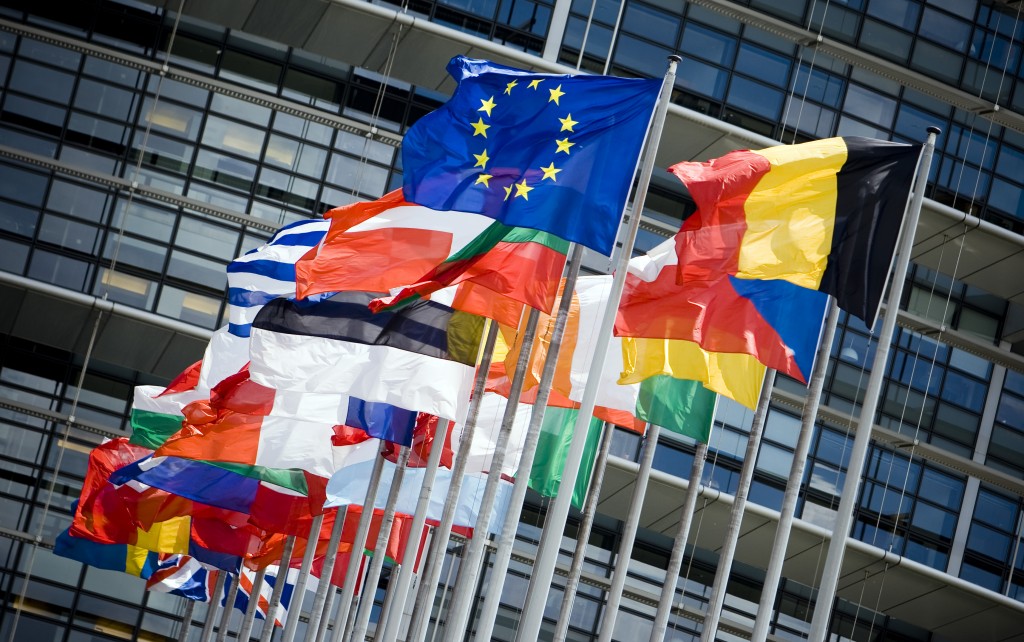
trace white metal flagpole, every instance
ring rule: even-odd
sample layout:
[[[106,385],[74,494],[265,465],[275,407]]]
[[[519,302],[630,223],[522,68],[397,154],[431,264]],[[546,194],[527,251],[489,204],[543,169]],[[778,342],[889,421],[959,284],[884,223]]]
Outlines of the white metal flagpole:
[[[683,557],[688,539],[688,535],[700,489],[700,482],[703,474],[704,464],[708,450],[708,443],[698,443],[695,453],[689,481],[680,516],[679,527],[670,555],[666,576],[652,628],[650,642],[663,642],[675,597],[675,592],[682,564]]]
[[[400,489],[410,454],[410,447],[401,447],[380,527],[371,564],[362,588],[363,597],[360,602],[352,628],[351,640],[363,640],[366,634],[377,588],[386,555],[386,550],[394,520]],[[363,509],[373,511],[373,505]]]
[[[479,404],[478,400],[482,400],[486,379],[482,383],[478,380],[473,393],[473,398],[463,430],[459,448],[452,467],[451,479],[444,509],[440,523],[433,531],[428,557],[431,562],[423,571],[414,604],[413,615],[406,637],[407,642],[423,642],[427,630],[442,566],[446,555],[462,485],[479,416]],[[490,368],[498,333],[498,324],[491,321],[484,344],[483,355],[479,369],[485,378]]]
[[[848,537],[851,529],[858,492],[882,385],[903,289],[937,136],[941,131],[936,127],[929,127],[927,140],[922,148],[917,175],[914,182],[912,199],[903,223],[899,248],[875,355],[857,422],[854,440],[836,519],[829,545],[812,619],[809,642],[824,642],[828,632],[830,618]]]
[[[261,634],[259,638],[260,642],[269,642],[273,636],[275,618],[282,599],[285,581],[277,580],[272,591],[271,596],[267,610],[268,614],[274,614],[268,619],[264,620]],[[285,568],[289,568],[296,538],[294,535],[289,535],[286,539],[283,549],[279,566]]]
[[[306,543],[306,547],[296,582],[288,608],[288,615],[286,620],[282,637],[282,642],[293,642],[298,626],[308,578],[318,544],[324,517],[322,513],[314,517]],[[277,582],[287,581],[290,569],[279,567]],[[274,615],[268,614],[268,623],[272,625]]]
[[[354,541],[353,540],[344,578],[338,611],[335,618],[332,642],[341,642],[348,624],[351,608],[356,596],[356,587],[362,563],[364,546],[371,525],[376,498],[383,469],[384,459],[378,451],[371,474]]]
[[[216,637],[216,642],[224,642],[226,638],[231,616],[239,587],[239,580],[242,572],[239,568],[239,573],[232,576],[231,582],[224,602],[219,625]]]
[[[258,570],[252,583],[246,610],[243,617],[239,630],[236,636],[238,640],[248,640],[254,623],[260,594],[266,573],[266,567]]]
[[[604,422],[601,445],[596,458],[586,501],[584,506],[576,539],[577,543],[566,581],[561,608],[552,640],[556,642],[565,642],[575,596],[581,575],[594,519],[601,491],[614,429],[614,425]]]
[[[736,493],[730,515],[730,519],[715,575],[701,638],[701,642],[714,642],[719,623],[727,589],[728,581],[741,527],[747,496],[752,479],[767,413],[770,405],[771,393],[777,372],[769,367],[766,371],[759,400],[755,411]]]
[[[488,537],[490,515],[495,501],[506,449],[521,394],[526,372],[532,352],[539,316],[538,311],[531,308],[528,314],[520,352],[517,362],[505,411],[496,441],[486,484],[473,534],[467,543],[465,553],[460,562],[454,593],[445,624],[445,637],[452,640],[461,639],[468,627],[470,616],[475,599],[478,581],[480,576],[485,544]]]
[[[217,578],[208,605],[206,617],[200,636],[200,642],[210,642],[213,638],[214,626],[216,622],[218,609],[220,605],[220,601],[229,573],[220,569],[217,573]]]
[[[830,296],[828,312],[811,375],[801,421],[801,427],[792,462],[772,551],[768,559],[768,566],[751,638],[754,642],[763,641],[767,636],[793,523],[799,491],[803,478],[825,378],[839,314],[839,309],[834,298]]]
[[[582,246],[574,245],[572,250],[561,298],[549,341],[548,350],[534,401],[508,509],[497,542],[492,568],[492,577],[505,577],[510,562],[516,534],[529,483],[529,479],[539,442],[543,421],[551,391],[564,333],[572,303],[575,287],[582,261],[583,251]],[[500,604],[501,591],[489,591],[485,594],[476,634],[476,640],[490,640]]]
[[[599,349],[592,362],[590,375],[585,387],[559,490],[546,518],[546,527],[540,544],[516,638],[520,642],[535,642],[538,637],[557,558],[565,522],[567,518],[598,390],[599,374],[604,370],[606,351]],[[605,346],[611,338],[613,327],[626,276],[628,262],[631,257],[653,168],[680,56],[672,55],[663,82],[647,143],[647,147],[637,186],[632,215],[622,242],[621,252],[610,290],[608,307],[597,334],[596,345]]]
[[[383,633],[376,638],[382,642],[396,642],[401,626],[408,594],[414,571],[416,554],[419,550],[421,535],[424,526],[436,475],[447,434],[447,421],[445,428],[438,426],[430,452],[412,524],[412,534],[406,544],[403,556],[404,562],[399,570],[397,582],[392,591],[392,603]],[[493,345],[496,340],[497,323],[492,321],[488,325],[494,329],[494,341],[484,341],[484,353],[478,368],[465,424],[475,426],[484,392],[493,351]],[[471,440],[463,444],[468,456]],[[487,338],[491,339],[491,332],[489,328]],[[431,563],[441,563],[437,560],[431,559]],[[455,479],[451,478],[450,484],[455,484]]]
[[[337,557],[338,550],[347,514],[341,507],[335,509],[335,514],[328,546],[321,571],[320,578],[311,608],[304,642],[315,642],[318,634],[320,622],[325,616],[325,610],[327,606],[327,597],[329,592],[333,591],[331,580]]]
[[[611,586],[608,592],[604,616],[598,638],[599,642],[611,642],[624,588],[633,546],[647,489],[660,430],[659,426],[648,423],[644,444],[640,458],[640,467],[634,485],[634,489],[613,569]]]

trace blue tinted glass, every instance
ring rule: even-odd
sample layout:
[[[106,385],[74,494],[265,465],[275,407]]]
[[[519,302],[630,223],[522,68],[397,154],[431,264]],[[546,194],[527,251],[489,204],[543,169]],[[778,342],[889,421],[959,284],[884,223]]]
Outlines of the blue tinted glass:
[[[1007,370],[1004,385],[1004,389],[1024,396],[1024,373],[1013,370]]]
[[[1024,431],[1024,398],[1019,397],[1004,393],[1001,398],[996,414],[996,421],[1005,425]]]
[[[929,468],[924,469],[919,496],[943,506],[958,510],[963,498],[964,486],[964,481]]]
[[[877,93],[865,87],[851,83],[848,87],[843,107],[844,112],[857,116],[879,126],[887,128],[891,126],[896,110],[896,100]]]
[[[909,558],[936,569],[945,570],[948,563],[948,554],[946,551],[937,549],[935,544],[922,542],[911,539],[907,544],[906,549],[904,554]]]
[[[912,36],[894,28],[873,20],[865,20],[860,36],[860,43],[862,47],[897,62],[905,62],[909,55],[913,40]]]
[[[806,97],[833,107],[838,107],[844,81],[840,78],[832,75],[820,69],[815,69],[808,74],[808,67],[802,64],[798,71],[794,89],[796,95],[803,96],[806,92]]]
[[[981,489],[978,494],[974,515],[974,519],[1011,533],[1016,527],[1017,519],[1017,502],[1003,496]]]
[[[664,72],[665,60],[673,50],[647,42],[631,36],[622,35],[617,42],[614,59],[616,65],[655,77],[660,77]]]
[[[677,77],[676,84],[692,92],[719,100],[723,100],[728,74],[723,70],[703,63],[688,59],[684,59],[680,66],[680,73]]]
[[[911,66],[928,74],[955,85],[959,79],[963,58],[952,51],[923,41],[917,41],[911,62]]]
[[[1021,187],[999,179],[994,179],[991,191],[989,195],[988,205],[1009,214],[1020,218],[1024,218],[1024,191]]]
[[[956,514],[941,510],[931,505],[918,502],[912,520],[912,526],[936,534],[946,539],[952,539],[956,524],[957,518]]]
[[[950,15],[930,8],[925,8],[918,31],[919,35],[947,46],[957,51],[962,52],[966,49],[967,43],[970,37],[971,29],[970,23],[957,19]]]
[[[1006,560],[1012,538],[1005,534],[975,522],[971,526],[967,542],[968,549],[995,559],[1002,561]]]
[[[926,135],[926,129],[936,125],[944,130],[939,134],[936,145],[942,148],[945,144],[945,120],[925,111],[904,103],[900,106],[894,130],[912,140],[923,140]]]
[[[47,183],[47,177],[41,174],[17,168],[0,163],[0,196],[14,200],[34,205],[42,205],[44,193]]]
[[[680,20],[674,15],[644,5],[631,2],[627,4],[623,21],[623,28],[627,31],[670,46],[675,43]]]
[[[680,49],[689,55],[696,56],[727,67],[732,66],[735,57],[736,45],[736,38],[693,23],[689,23],[685,26]]]
[[[910,0],[871,0],[867,9],[867,13],[884,21],[907,30],[915,30],[920,9],[920,5]]]
[[[769,119],[775,120],[779,118],[783,104],[784,92],[771,89],[761,84],[740,76],[734,76],[730,85],[727,101],[731,105]]]
[[[70,74],[20,59],[15,61],[10,78],[9,89],[17,90],[33,97],[49,100],[66,105],[69,101],[74,81],[74,76]]]
[[[943,388],[942,398],[956,404],[979,413],[983,410],[988,389],[987,385],[983,383],[951,371],[947,371],[946,378]]]
[[[789,74],[791,66],[791,58],[763,48],[744,43],[740,47],[735,66],[736,70],[768,83],[781,87],[786,87],[789,80]]]

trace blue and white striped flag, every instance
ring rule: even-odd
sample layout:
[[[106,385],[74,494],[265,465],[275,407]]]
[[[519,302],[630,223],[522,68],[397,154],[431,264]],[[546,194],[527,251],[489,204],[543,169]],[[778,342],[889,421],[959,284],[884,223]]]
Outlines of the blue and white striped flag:
[[[265,304],[276,298],[295,298],[295,262],[323,239],[329,227],[329,221],[321,218],[295,222],[282,228],[266,243],[233,260],[227,267],[229,312],[229,333],[239,337],[248,337],[252,320]]]

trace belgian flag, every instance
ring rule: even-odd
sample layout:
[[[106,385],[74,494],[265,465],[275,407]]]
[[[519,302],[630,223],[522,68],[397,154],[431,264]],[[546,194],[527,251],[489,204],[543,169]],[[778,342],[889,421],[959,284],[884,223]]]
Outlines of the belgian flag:
[[[698,208],[696,213],[686,220],[675,242],[679,259],[677,280],[680,284],[709,281],[726,273],[740,279],[785,281],[835,296],[838,306],[873,326],[890,268],[906,206],[920,146],[858,137],[842,137],[752,151],[743,149],[704,163],[681,163],[669,168],[687,187]]]

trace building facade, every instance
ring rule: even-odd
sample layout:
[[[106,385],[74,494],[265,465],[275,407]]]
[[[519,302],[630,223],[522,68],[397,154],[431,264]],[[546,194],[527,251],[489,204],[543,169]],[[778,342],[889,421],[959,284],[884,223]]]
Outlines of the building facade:
[[[1024,631],[1024,187],[1024,26],[1021,4],[975,0],[489,0],[162,2],[91,0],[80,2],[1,0],[0,5],[0,552],[0,635],[25,640],[168,640],[178,637],[183,600],[144,591],[141,580],[53,556],[48,547],[68,522],[83,479],[88,451],[104,437],[125,435],[133,385],[165,382],[199,358],[210,333],[226,321],[226,264],[283,225],[350,202],[375,198],[402,184],[400,137],[412,123],[444,102],[453,88],[443,64],[457,52],[533,69],[661,77],[668,54],[683,56],[657,164],[706,159],[736,149],[845,134],[919,142],[930,124],[941,130],[862,487],[848,559],[863,559],[863,580],[845,574],[831,631],[851,640],[1013,639]],[[628,565],[627,595],[618,619],[617,640],[645,639],[660,588],[695,444],[663,435],[656,452],[657,485],[633,551],[617,551],[640,437],[619,430],[571,623],[570,640],[596,640],[611,569]],[[790,547],[807,553],[787,564],[772,623],[776,639],[802,639],[813,610],[817,555],[835,516],[852,440],[851,429],[875,346],[871,330],[844,314],[836,334]],[[722,400],[717,413],[699,508],[668,639],[697,640],[717,562],[716,534],[737,485],[752,413]],[[796,441],[804,388],[780,379],[757,460],[747,521],[774,530]],[[749,638],[769,549],[747,528],[736,554],[720,639]],[[504,585],[496,639],[512,639],[547,502],[533,495],[522,515],[519,549]],[[694,209],[681,186],[659,176],[647,200],[638,250],[651,248]],[[588,268],[606,269],[600,257],[588,257]]]

